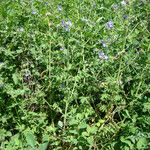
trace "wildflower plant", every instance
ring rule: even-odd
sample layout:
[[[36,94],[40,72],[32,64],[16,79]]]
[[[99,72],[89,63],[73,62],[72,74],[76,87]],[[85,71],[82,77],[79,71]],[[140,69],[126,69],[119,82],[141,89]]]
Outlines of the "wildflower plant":
[[[34,9],[32,12],[33,15],[36,15],[37,13]]]
[[[105,52],[99,52],[98,56],[99,54],[99,59],[103,60],[107,60],[108,58],[109,57],[105,54],[103,53]]]
[[[72,22],[70,20],[66,21],[62,20],[61,24],[62,24],[63,29],[68,32],[69,32],[72,25]]]
[[[57,8],[60,13],[62,10],[62,6],[60,5],[58,5]]]
[[[112,21],[108,21],[106,24],[106,28],[108,29],[112,29],[114,27],[114,23]]]
[[[0,149],[5,150],[22,150],[26,149],[33,150],[91,150],[146,150],[150,149],[150,114],[149,83],[150,79],[149,75],[150,71],[149,20],[149,4],[147,0],[115,1],[111,0],[101,1],[96,0],[92,1],[81,0],[77,1],[71,0],[65,0],[61,1],[55,0],[22,0],[24,1],[1,0],[0,3]]]
[[[105,41],[103,40],[101,40],[101,43],[104,48],[108,46],[107,45]]]

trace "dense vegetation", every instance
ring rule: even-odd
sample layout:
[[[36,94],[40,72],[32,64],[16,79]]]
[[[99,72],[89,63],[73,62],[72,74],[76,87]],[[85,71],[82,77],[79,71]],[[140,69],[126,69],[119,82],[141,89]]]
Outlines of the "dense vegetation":
[[[0,150],[90,150],[150,150],[150,88],[149,84],[150,80],[150,52],[149,29],[150,3],[146,0],[132,0],[128,1],[112,0],[46,0],[1,0],[0,3]]]

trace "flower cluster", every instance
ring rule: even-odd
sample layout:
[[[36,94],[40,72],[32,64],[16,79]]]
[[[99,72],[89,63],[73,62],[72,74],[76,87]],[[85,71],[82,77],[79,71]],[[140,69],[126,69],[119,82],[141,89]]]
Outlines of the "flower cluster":
[[[99,55],[99,59],[104,60],[108,60],[108,56],[104,54],[106,53],[102,52],[99,52],[98,55]]]
[[[70,20],[66,21],[62,20],[61,25],[62,23],[62,27],[66,30],[65,31],[69,32],[72,25],[72,22]]]
[[[113,4],[115,5],[112,5],[113,10],[117,10],[118,9],[118,5],[117,4]]]
[[[114,23],[112,21],[108,21],[106,24],[106,28],[108,29],[112,29],[114,27]]]

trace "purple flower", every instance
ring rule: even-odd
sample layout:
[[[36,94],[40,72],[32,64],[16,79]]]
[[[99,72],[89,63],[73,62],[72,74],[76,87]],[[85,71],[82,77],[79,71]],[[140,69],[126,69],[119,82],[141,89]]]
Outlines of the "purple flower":
[[[112,29],[114,27],[114,23],[111,21],[110,21],[106,23],[106,28],[108,29]]]
[[[45,2],[45,5],[48,5],[48,2]]]
[[[100,52],[98,53],[99,59],[104,60],[108,60],[108,56],[103,53],[105,52]]]
[[[63,28],[68,32],[70,31],[69,27],[63,19],[61,23]]]
[[[118,6],[119,5],[116,4],[112,5],[112,7],[115,11],[116,10],[118,9]]]
[[[59,12],[62,11],[62,6],[60,5],[58,5],[57,8]]]
[[[65,27],[65,21],[63,19],[61,23],[63,27],[64,25]]]
[[[34,9],[32,12],[33,15],[37,14],[37,13]]]
[[[66,21],[62,20],[62,24],[61,22],[63,28],[68,32],[70,31],[70,27],[72,26],[72,22],[69,20],[70,21]]]
[[[123,19],[127,19],[129,17],[127,15],[123,15]]]
[[[71,27],[72,26],[72,22],[70,20],[66,22],[67,25]]]

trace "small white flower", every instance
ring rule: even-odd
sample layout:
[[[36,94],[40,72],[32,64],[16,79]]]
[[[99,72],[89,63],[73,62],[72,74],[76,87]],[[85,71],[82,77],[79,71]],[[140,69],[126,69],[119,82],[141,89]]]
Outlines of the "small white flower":
[[[47,11],[46,16],[50,16],[51,14],[52,13],[48,12]]]
[[[123,0],[122,2],[121,0],[121,5],[124,6],[128,5],[127,4],[125,0]]]
[[[61,47],[60,50],[62,51],[66,48],[63,47]]]
[[[19,31],[20,32],[24,32],[24,28],[23,27],[19,28],[18,32]]]
[[[63,122],[62,121],[58,121],[58,125],[61,129],[63,126]]]
[[[72,22],[70,20],[66,22],[67,25],[71,27],[72,26]]]

